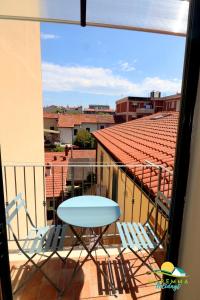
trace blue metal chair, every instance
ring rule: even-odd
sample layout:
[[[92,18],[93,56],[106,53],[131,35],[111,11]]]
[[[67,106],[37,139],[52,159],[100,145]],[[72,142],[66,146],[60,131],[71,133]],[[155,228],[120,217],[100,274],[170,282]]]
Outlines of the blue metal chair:
[[[139,223],[121,222],[123,223],[117,222],[117,226],[119,234],[121,239],[122,245],[122,249],[117,258],[127,249],[130,249],[142,263],[138,267],[133,273],[133,277],[144,264],[152,273],[154,271],[147,262],[148,260],[158,248],[163,249],[163,243],[166,236],[167,230],[165,230],[160,238],[156,234],[157,223],[153,229],[150,223],[150,218],[154,209],[156,209],[156,213],[155,222],[157,222],[158,211],[161,210],[169,217],[169,209],[163,203],[160,199],[162,199],[168,203],[168,199],[159,191],[155,200],[156,205],[152,208],[145,223],[143,224]],[[148,255],[143,259],[141,255],[137,254],[142,251],[145,251]]]
[[[42,227],[36,227],[33,222],[27,210],[25,201],[22,198],[22,194],[18,194],[6,207],[7,225],[11,232],[15,241],[20,252],[24,254],[28,260],[24,265],[25,266],[30,262],[34,265],[35,269],[28,277],[23,283],[21,283],[13,293],[14,294],[21,288],[23,287],[25,283],[29,280],[36,271],[40,271],[44,276],[52,285],[58,292],[62,292],[56,285],[42,269],[42,268],[55,253],[64,263],[67,257],[63,259],[58,252],[59,251],[63,250],[64,245],[64,241],[68,227],[67,225],[53,225]],[[27,235],[24,240],[23,245],[19,242],[13,229],[12,222],[17,218],[18,212],[24,208],[27,219],[32,227],[29,231]],[[50,252],[51,254],[39,265],[34,262],[33,258],[37,255],[44,255],[45,252]]]

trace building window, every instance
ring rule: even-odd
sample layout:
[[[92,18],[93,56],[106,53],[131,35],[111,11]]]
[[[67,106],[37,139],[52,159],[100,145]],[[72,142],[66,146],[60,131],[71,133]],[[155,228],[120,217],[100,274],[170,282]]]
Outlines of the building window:
[[[104,129],[106,127],[104,125],[100,125],[100,129]]]
[[[50,126],[50,130],[54,130],[54,126]]]
[[[90,128],[86,128],[86,131],[90,132]]]
[[[76,136],[78,132],[78,129],[74,129],[74,136]]]

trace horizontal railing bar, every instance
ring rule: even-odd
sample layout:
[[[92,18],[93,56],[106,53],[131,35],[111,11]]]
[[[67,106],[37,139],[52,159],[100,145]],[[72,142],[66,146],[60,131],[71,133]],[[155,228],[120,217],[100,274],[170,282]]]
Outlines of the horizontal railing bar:
[[[112,237],[119,237],[119,234],[117,233],[108,233],[104,235],[103,238],[104,239]],[[82,235],[82,238],[88,238],[91,236],[88,234],[89,235],[85,234],[87,235]],[[27,238],[21,238],[18,240],[22,242],[27,240]],[[67,239],[69,239],[73,237],[69,235],[68,235],[64,237]],[[16,241],[13,239],[9,239],[9,241]],[[31,240],[35,239],[33,238],[34,239],[29,239]]]
[[[162,168],[164,170],[170,173],[170,174],[174,174],[172,173],[174,172],[165,167],[161,165],[157,165],[147,160],[144,161],[149,165],[149,166]]]
[[[52,163],[46,164],[37,165],[33,164],[17,164],[13,165],[7,164],[3,164],[3,167],[70,167],[88,167],[86,168],[93,167],[126,167],[137,168],[135,167],[146,168],[151,168],[153,167],[157,169],[161,168],[172,174],[174,172],[161,165],[147,164],[146,165],[140,164],[125,164],[127,165],[117,163],[115,164],[81,164],[79,161],[79,164],[69,164],[71,163],[63,164],[50,164]]]

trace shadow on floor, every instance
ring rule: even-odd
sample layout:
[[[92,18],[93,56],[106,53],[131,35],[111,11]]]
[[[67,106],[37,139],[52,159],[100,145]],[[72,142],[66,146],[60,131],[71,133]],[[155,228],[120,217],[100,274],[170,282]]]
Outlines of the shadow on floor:
[[[22,282],[26,281],[24,285],[14,296],[14,300],[46,300],[67,299],[76,300],[80,299],[80,295],[84,284],[84,276],[83,271],[80,267],[79,273],[75,277],[72,284],[65,292],[63,297],[59,297],[59,295],[55,288],[47,281],[43,274],[39,271],[35,272],[35,267],[29,264],[24,266],[18,262],[11,265],[11,275],[13,292]],[[65,264],[58,258],[51,258],[42,268],[49,278],[62,290],[65,288],[70,280],[76,265],[76,261],[68,258]],[[29,279],[28,279],[33,272],[34,275]],[[38,265],[42,264],[39,261]]]
[[[130,294],[132,299],[137,299],[141,297],[141,293],[150,299],[154,295],[160,294],[160,290],[155,289],[155,282],[159,279],[152,273],[150,273],[148,268],[144,266],[133,276],[133,274],[136,269],[141,263],[137,258],[126,258],[126,255],[122,256],[118,259],[114,259],[109,261],[105,260],[98,261],[98,264],[101,269],[108,278],[115,288],[117,294],[121,295],[124,294]],[[112,295],[111,287],[99,271],[97,269],[97,273],[98,291],[99,295]],[[157,269],[158,267],[157,262],[152,258],[149,262],[153,268]]]
[[[94,263],[90,258],[87,261],[79,271],[71,284],[62,297],[58,297],[58,294],[54,287],[50,284],[40,272],[36,272],[32,278],[25,285],[25,286],[16,293],[14,299],[17,300],[84,300],[102,300],[115,299],[108,283],[99,271]],[[109,282],[111,282],[115,288],[116,292],[116,299],[121,300],[139,299],[160,300],[160,290],[155,288],[155,284],[156,278],[154,273],[149,274],[148,270],[144,265],[137,274],[133,276],[134,271],[141,263],[133,254],[124,254],[119,258],[111,257],[109,261],[108,261],[107,257],[98,257],[98,264],[101,270],[107,275]],[[64,265],[59,258],[51,258],[44,267],[44,271],[55,283],[62,291],[65,288],[69,282],[76,264],[76,261],[72,259],[68,259]],[[14,289],[35,269],[30,265],[23,266],[21,262],[17,262],[15,263],[11,263],[11,273],[13,288]],[[158,264],[152,257],[149,261],[153,269],[158,269]]]

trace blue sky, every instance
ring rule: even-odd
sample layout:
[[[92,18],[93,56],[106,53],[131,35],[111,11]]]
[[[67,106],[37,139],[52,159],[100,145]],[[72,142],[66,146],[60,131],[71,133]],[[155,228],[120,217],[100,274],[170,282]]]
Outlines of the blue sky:
[[[185,38],[172,36],[122,30],[104,28],[88,27],[83,28],[76,25],[67,25],[61,24],[41,23],[42,64],[43,90],[43,101],[44,105],[82,105],[86,107],[90,104],[108,104],[113,108],[117,99],[127,96],[147,96],[151,90],[161,90],[163,95],[168,95],[180,91],[183,65],[185,44]]]

